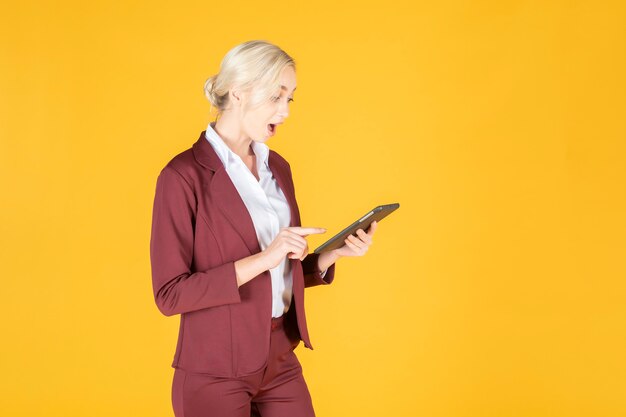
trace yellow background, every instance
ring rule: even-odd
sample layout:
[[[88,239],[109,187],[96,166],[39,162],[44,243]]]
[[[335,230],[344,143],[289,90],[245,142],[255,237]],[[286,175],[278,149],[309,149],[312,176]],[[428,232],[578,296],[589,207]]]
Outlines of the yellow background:
[[[318,416],[626,416],[626,9],[622,2],[574,1],[319,2],[309,3],[108,1],[42,2],[17,1],[3,6],[0,16],[0,214],[1,416],[172,416],[170,397],[173,358],[179,318],[161,316],[152,297],[149,254],[151,212],[157,174],[170,158],[191,146],[211,118],[201,88],[230,47],[249,39],[266,39],[279,45],[296,58],[298,87],[288,121],[267,144],[291,162],[304,226],[328,227],[328,236],[309,239],[310,250],[376,204],[400,202],[400,209],[381,223],[368,255],[338,261],[334,285],[307,290],[307,308],[314,351],[297,348]]]

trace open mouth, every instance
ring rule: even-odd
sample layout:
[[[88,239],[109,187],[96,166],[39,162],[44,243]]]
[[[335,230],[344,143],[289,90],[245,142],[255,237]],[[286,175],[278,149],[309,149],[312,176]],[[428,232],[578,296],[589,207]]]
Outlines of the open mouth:
[[[276,125],[274,124],[268,124],[267,128],[268,130],[269,135],[272,136],[276,133]]]

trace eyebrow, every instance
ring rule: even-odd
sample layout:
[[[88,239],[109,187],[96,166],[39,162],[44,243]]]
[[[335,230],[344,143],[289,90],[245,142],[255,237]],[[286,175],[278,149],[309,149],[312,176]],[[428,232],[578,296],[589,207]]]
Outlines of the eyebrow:
[[[285,85],[281,85],[281,89],[283,90],[287,90],[287,87]],[[297,87],[294,87],[293,91],[295,92],[295,91]]]

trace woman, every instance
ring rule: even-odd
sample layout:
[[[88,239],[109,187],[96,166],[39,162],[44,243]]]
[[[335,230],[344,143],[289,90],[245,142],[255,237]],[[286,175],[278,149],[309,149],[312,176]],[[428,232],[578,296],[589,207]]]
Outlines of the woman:
[[[305,236],[326,231],[321,228],[301,227],[290,167],[286,160],[265,145],[288,115],[296,84],[294,60],[276,45],[263,41],[249,41],[234,47],[222,60],[219,73],[206,81],[205,94],[217,112],[216,120],[210,123],[191,148],[177,155],[162,169],[157,180],[153,212],[150,248],[154,297],[159,310],[166,315],[181,314],[179,334],[173,364],[172,403],[176,417],[219,416],[315,416],[299,362],[293,351],[301,339],[311,349],[304,310],[304,287],[330,284],[334,278],[335,262],[343,256],[362,256],[368,249],[377,226],[374,222],[367,233],[359,229],[358,237],[350,236],[341,248],[320,254],[309,254]]]

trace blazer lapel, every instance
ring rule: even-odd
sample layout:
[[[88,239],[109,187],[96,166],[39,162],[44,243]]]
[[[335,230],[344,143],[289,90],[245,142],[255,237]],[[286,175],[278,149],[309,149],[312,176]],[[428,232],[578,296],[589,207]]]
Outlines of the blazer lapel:
[[[253,221],[240,195],[228,174],[222,162],[206,138],[204,130],[193,146],[193,152],[196,159],[200,164],[214,172],[209,184],[207,185],[215,203],[241,237],[251,254],[261,252]],[[272,173],[289,204],[291,217],[290,226],[299,226],[300,219],[294,193],[287,169],[271,150],[268,157],[268,164]]]
[[[251,254],[257,253],[261,251],[253,221],[242,199],[224,167],[216,171],[210,185],[210,193],[214,196],[216,203],[221,211],[229,221],[235,230],[239,233]]]
[[[193,146],[193,152],[196,159],[201,165],[213,171],[209,184],[203,186],[209,187],[209,192],[214,197],[211,199],[241,237],[251,254],[260,252],[260,248],[253,221],[240,195],[228,174],[222,162],[211,145],[205,137],[205,131],[202,131],[199,138]]]

